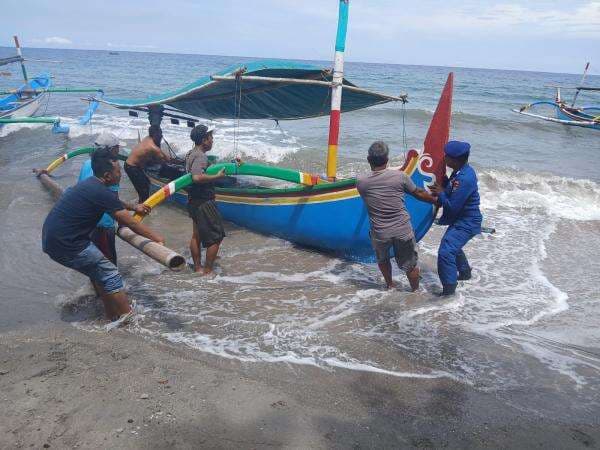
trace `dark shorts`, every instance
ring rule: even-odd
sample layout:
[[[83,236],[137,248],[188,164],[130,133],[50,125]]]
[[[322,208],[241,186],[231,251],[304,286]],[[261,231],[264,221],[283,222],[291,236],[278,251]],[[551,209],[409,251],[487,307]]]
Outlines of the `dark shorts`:
[[[139,196],[139,203],[143,203],[150,195],[150,188],[151,184],[150,180],[144,171],[144,170],[136,166],[132,166],[124,162],[124,169]]]
[[[209,200],[200,203],[192,202],[188,204],[188,212],[194,223],[198,232],[199,238],[202,246],[206,248],[222,241],[225,235],[222,218],[214,200]]]
[[[110,294],[115,293],[123,289],[123,282],[116,266],[106,258],[100,250],[91,242],[87,247],[78,254],[74,255],[48,255],[55,261],[64,266],[77,271],[81,273],[100,285],[105,293]]]
[[[114,227],[109,228],[103,227],[97,227],[91,234],[90,238],[92,242],[104,255],[111,262],[116,265],[117,263],[117,258],[115,240],[116,235]]]
[[[378,263],[384,262],[390,259],[390,250],[392,250],[398,267],[406,272],[410,272],[417,266],[418,260],[418,255],[416,249],[416,242],[414,238],[404,240],[396,238],[382,239],[371,237],[372,246],[375,252]]]

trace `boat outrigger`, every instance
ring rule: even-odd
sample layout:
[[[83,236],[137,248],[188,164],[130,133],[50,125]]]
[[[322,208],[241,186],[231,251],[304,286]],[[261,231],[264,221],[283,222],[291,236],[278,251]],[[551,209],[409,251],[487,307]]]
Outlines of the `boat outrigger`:
[[[600,92],[600,87],[595,87],[583,86],[585,80],[590,66],[589,61],[586,65],[582,79],[579,86],[572,87],[560,86],[552,86],[557,89],[554,101],[541,101],[525,105],[512,111],[531,117],[561,124],[595,129],[600,130],[600,105],[579,107],[574,106],[581,91],[594,92]],[[570,105],[561,97],[561,89],[566,89],[575,90],[574,97]],[[549,106],[555,110],[555,117],[538,113],[535,111],[540,107]]]
[[[187,119],[191,127],[201,118],[258,119],[290,120],[330,115],[330,127],[326,175],[320,175],[300,172],[295,170],[259,164],[216,163],[209,167],[208,173],[215,173],[224,168],[230,185],[217,187],[217,205],[225,220],[257,232],[278,237],[302,245],[354,260],[373,261],[374,257],[369,238],[369,222],[366,208],[356,189],[356,178],[339,179],[336,172],[340,113],[392,101],[406,102],[405,94],[397,97],[375,93],[358,87],[343,78],[343,60],[349,1],[340,0],[334,71],[308,65],[285,61],[261,61],[232,67],[212,76],[204,77],[180,90],[139,100],[105,99],[101,102],[127,110],[133,115],[146,111],[151,124],[160,124],[164,117],[170,117],[172,122]],[[454,74],[450,73],[421,151],[409,150],[403,169],[419,187],[426,188],[445,174],[443,148],[449,138]],[[145,203],[154,208],[167,199],[182,204],[188,203],[186,189],[192,182],[191,176],[185,173],[183,165],[167,165],[156,171],[147,171],[156,191]],[[407,205],[417,240],[422,239],[433,223],[437,208],[407,195]],[[294,183],[293,187],[274,188],[240,183],[237,177],[243,175],[268,178]],[[81,151],[77,150],[54,161],[47,170],[52,170]]]
[[[0,106],[0,127],[7,124],[31,123],[44,124],[52,124],[52,132],[57,133],[68,133],[68,126],[62,125],[59,117],[46,117],[34,116],[48,98],[48,93],[80,93],[84,92],[96,94],[100,98],[104,92],[98,88],[52,88],[52,78],[48,73],[41,74],[33,78],[29,78],[25,64],[26,60],[23,56],[18,38],[14,35],[14,39],[17,55],[0,59],[0,66],[16,63],[20,63],[24,84],[17,89],[4,91],[0,91]],[[98,105],[97,100],[92,100],[84,116],[78,122],[83,125],[88,123]]]

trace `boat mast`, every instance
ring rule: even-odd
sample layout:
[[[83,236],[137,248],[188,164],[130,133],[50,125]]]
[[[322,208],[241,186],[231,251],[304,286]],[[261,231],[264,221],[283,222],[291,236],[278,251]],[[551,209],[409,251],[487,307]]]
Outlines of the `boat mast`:
[[[20,59],[20,62],[24,79],[27,84],[28,80],[29,82],[27,72],[25,67],[24,60],[22,56],[22,53],[19,41],[17,35],[13,36],[16,48],[17,54]]]
[[[585,67],[581,81],[579,85],[579,86],[583,86],[583,85],[585,81],[590,64],[588,61]],[[578,95],[580,91],[579,88],[575,93],[571,107],[574,107]]]
[[[332,181],[336,179],[337,154],[340,124],[343,76],[344,54],[347,28],[349,4],[349,0],[340,0],[335,51],[331,96],[331,105],[328,147],[327,166],[327,177]]]

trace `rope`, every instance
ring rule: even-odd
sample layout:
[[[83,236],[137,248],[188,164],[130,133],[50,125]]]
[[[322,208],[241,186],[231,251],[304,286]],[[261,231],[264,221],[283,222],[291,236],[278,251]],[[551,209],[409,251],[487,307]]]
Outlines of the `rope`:
[[[406,116],[406,107],[404,102],[402,102],[402,141],[405,153],[406,151],[407,153],[408,149],[407,141],[406,126],[405,120]]]
[[[47,112],[48,106],[49,106],[50,96],[52,95],[51,92],[46,92],[48,93],[47,100],[45,106],[43,115],[45,116]]]
[[[241,79],[241,74],[237,73],[236,77],[234,89],[234,153],[236,158],[240,157],[238,150],[238,129],[240,125],[241,105],[242,92]]]

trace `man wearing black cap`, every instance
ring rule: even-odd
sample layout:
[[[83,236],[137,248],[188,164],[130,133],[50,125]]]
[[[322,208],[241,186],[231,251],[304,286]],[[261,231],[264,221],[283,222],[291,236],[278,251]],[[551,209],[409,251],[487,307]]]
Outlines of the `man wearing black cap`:
[[[438,252],[438,273],[443,286],[442,295],[454,295],[458,280],[467,280],[471,278],[471,269],[465,254],[462,249],[470,239],[481,232],[482,215],[479,208],[480,200],[478,191],[477,178],[475,171],[468,163],[470,151],[470,144],[458,141],[449,141],[444,148],[445,154],[445,164],[453,170],[450,177],[444,179],[443,185],[436,184],[429,189],[438,196],[437,205],[443,208],[443,213],[439,221],[440,225],[449,225],[441,241]]]
[[[192,174],[193,183],[188,192],[188,212],[193,221],[193,232],[190,244],[190,248],[195,272],[207,275],[212,273],[220,245],[225,235],[222,219],[215,201],[215,190],[213,182],[225,176],[224,169],[214,175],[209,175],[205,173],[209,163],[206,153],[212,149],[214,128],[209,128],[204,125],[198,125],[191,132],[190,137],[194,144],[194,148],[187,153],[185,161],[186,171]],[[204,267],[201,263],[201,247],[206,248],[206,255]]]

